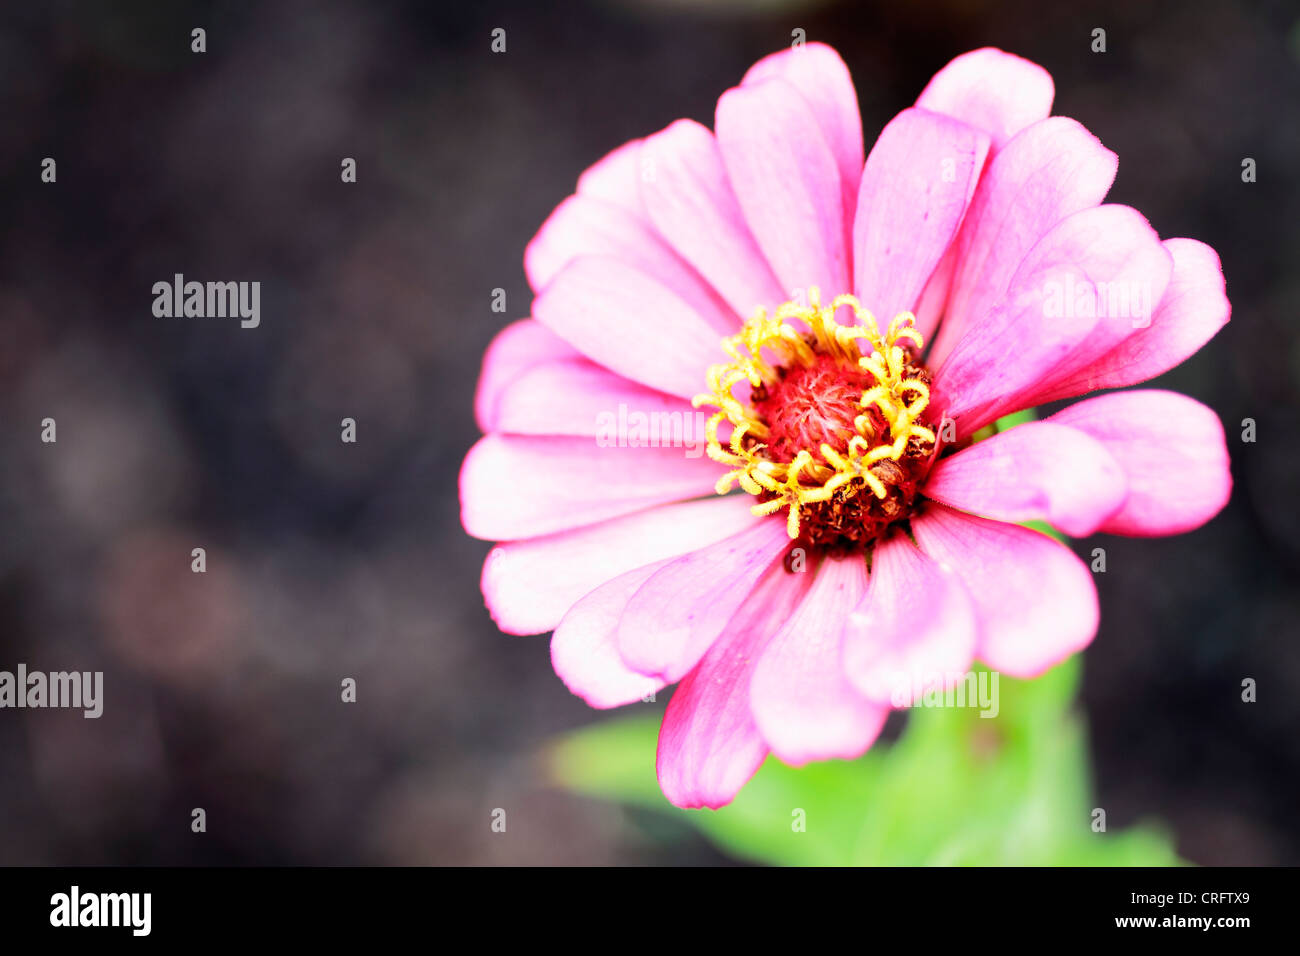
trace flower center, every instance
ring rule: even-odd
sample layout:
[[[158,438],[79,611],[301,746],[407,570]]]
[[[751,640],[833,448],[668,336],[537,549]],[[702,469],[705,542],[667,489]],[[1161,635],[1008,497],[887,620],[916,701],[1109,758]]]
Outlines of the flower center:
[[[762,308],[721,345],[732,360],[709,368],[709,393],[695,397],[695,407],[707,404],[717,408],[707,427],[708,455],[731,469],[717,482],[716,491],[724,495],[736,484],[759,499],[752,509],[759,516],[788,509],[788,535],[819,546],[869,546],[891,525],[912,515],[918,486],[935,458],[936,436],[924,416],[929,403],[929,372],[914,361],[924,343],[910,312],[895,316],[882,336],[874,317],[851,295],[840,295],[824,307],[814,287],[806,305],[786,301],[770,318]],[[840,324],[834,316],[841,307],[852,309],[854,324]],[[747,382],[748,400],[738,399],[733,390]],[[729,436],[718,434],[729,424]]]

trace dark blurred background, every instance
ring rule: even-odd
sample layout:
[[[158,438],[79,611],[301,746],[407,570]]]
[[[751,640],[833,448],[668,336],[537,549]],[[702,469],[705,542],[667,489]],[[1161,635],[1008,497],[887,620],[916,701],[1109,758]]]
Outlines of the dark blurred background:
[[[1138,206],[1164,236],[1195,236],[1221,253],[1234,309],[1232,324],[1191,361],[1159,382],[1209,403],[1226,423],[1236,485],[1228,510],[1198,533],[1164,540],[1100,539],[1108,554],[1100,635],[1086,657],[1085,697],[1100,805],[1114,828],[1151,817],[1167,821],[1183,857],[1202,864],[1300,863],[1300,587],[1300,275],[1300,8],[1294,3],[823,2],[203,3],[8,3],[0,24],[0,668],[104,670],[106,707],[99,721],[75,711],[0,711],[0,863],[710,863],[724,859],[694,834],[552,790],[539,768],[539,751],[554,734],[598,718],[552,675],[546,639],[502,636],[485,613],[477,583],[487,547],[460,530],[455,476],[477,433],[470,404],[483,348],[506,322],[529,314],[522,248],[583,169],[612,147],[688,115],[711,126],[714,101],[759,57],[789,44],[792,28],[837,47],[854,73],[869,143],[954,54],[992,44],[1041,62],[1057,81],[1056,111],[1079,119],[1121,156],[1112,200]],[[262,326],[244,331],[234,319],[155,319],[151,285],[178,272],[199,280],[261,280]],[[191,548],[207,548],[207,574],[190,573]],[[358,183],[340,183],[340,160],[357,159]],[[357,419],[357,444],[339,442],[343,417]],[[511,814],[506,835],[489,831],[495,807]],[[207,29],[207,53],[190,52],[191,28]],[[358,702],[340,703],[342,678],[357,679]],[[57,159],[57,184],[39,182],[45,156]],[[43,418],[57,419],[57,444],[39,441]],[[1258,703],[1240,702],[1243,678],[1258,681]],[[1107,30],[1108,53],[1090,52],[1093,28]],[[1258,421],[1258,442],[1239,441],[1244,417]],[[190,832],[193,807],[207,810],[207,833]],[[489,51],[493,28],[507,30],[507,53]],[[1258,182],[1241,182],[1243,158],[1257,160]],[[508,314],[489,308],[496,287],[507,290]]]

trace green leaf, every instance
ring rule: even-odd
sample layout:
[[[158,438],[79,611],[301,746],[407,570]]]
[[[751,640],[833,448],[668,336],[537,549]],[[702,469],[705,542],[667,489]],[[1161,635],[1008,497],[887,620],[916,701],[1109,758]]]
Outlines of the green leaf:
[[[1002,417],[994,423],[995,432],[1000,433],[1006,431],[1016,426],[1037,420],[1037,412],[1035,408],[1031,408]]]
[[[1054,538],[1064,544],[1068,545],[1069,541],[1068,537],[1045,521],[1034,519],[1019,523],[1024,527],[1034,530]]]
[[[654,759],[658,729],[657,714],[614,719],[565,735],[553,744],[548,761],[553,780],[570,791],[648,809],[695,827],[726,852],[742,860],[785,865],[1169,865],[1179,862],[1165,833],[1148,825],[1113,834],[1093,832],[1086,741],[1083,725],[1070,709],[1080,678],[1078,660],[1073,658],[1034,681],[1016,681],[981,669],[970,701],[989,703],[989,707],[919,706],[910,710],[906,729],[895,743],[880,743],[857,761],[826,761],[795,770],[771,757],[731,804],[719,811],[677,809],[664,800],[655,778]]]
[[[1018,425],[1037,420],[1037,411],[1031,408],[1005,416],[975,431],[971,436],[972,443],[977,443]]]

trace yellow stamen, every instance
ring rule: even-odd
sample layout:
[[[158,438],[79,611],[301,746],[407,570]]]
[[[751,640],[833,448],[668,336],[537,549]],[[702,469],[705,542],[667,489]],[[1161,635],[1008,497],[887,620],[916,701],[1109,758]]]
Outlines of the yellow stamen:
[[[787,529],[791,538],[798,537],[804,507],[831,500],[837,495],[846,500],[866,490],[884,500],[889,489],[869,468],[882,460],[900,460],[913,437],[931,447],[936,440],[933,430],[916,422],[929,405],[930,389],[924,381],[906,374],[911,364],[902,343],[911,343],[919,351],[924,343],[910,311],[896,314],[882,336],[875,318],[853,295],[838,295],[827,305],[822,305],[818,288],[809,289],[809,305],[786,301],[769,317],[761,307],[737,334],[724,339],[721,348],[732,360],[709,368],[707,379],[709,392],[695,397],[694,406],[710,405],[718,409],[706,425],[707,455],[730,469],[716,484],[721,495],[737,484],[750,495],[771,497],[752,506],[754,515],[767,515],[789,507]],[[734,385],[746,380],[755,389],[772,387],[781,381],[780,369],[811,365],[828,354],[842,365],[862,368],[874,381],[857,402],[863,411],[853,422],[855,432],[841,449],[820,443],[818,460],[809,449],[798,449],[790,462],[768,458],[769,425],[731,393]],[[851,309],[855,324],[840,324],[834,316],[842,306]],[[725,445],[717,433],[723,420],[733,425]],[[871,411],[885,422],[885,433],[877,434]]]

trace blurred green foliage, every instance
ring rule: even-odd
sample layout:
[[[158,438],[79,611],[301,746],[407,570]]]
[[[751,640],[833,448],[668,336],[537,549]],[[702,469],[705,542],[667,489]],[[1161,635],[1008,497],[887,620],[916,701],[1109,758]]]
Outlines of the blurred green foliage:
[[[658,716],[645,715],[611,720],[564,736],[551,749],[549,766],[555,780],[570,791],[656,811],[693,825],[725,852],[741,860],[782,865],[1170,865],[1180,863],[1164,831],[1146,824],[1120,832],[1094,832],[1086,738],[1080,717],[1072,709],[1081,669],[1076,657],[1033,682],[999,678],[1000,709],[995,717],[981,717],[978,708],[914,708],[898,741],[878,744],[856,761],[826,761],[795,770],[771,757],[730,806],[716,811],[675,809],[660,793],[654,769]],[[806,830],[794,826],[802,816]]]

